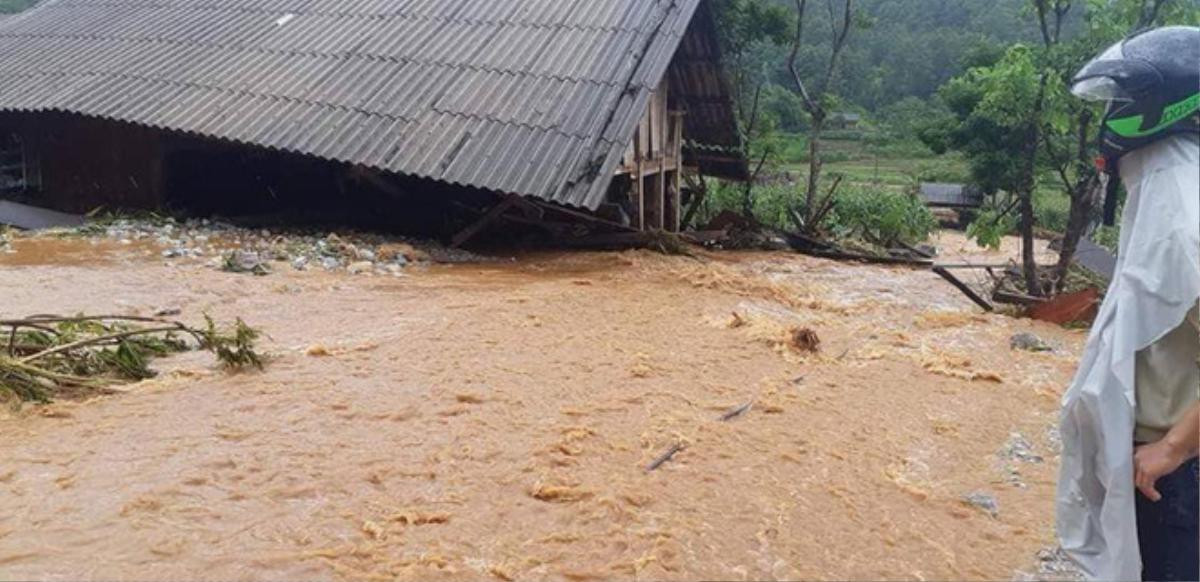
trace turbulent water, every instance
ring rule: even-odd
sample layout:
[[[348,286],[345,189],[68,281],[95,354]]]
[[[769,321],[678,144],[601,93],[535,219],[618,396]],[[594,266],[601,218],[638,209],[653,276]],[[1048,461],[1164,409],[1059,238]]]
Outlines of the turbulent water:
[[[0,254],[0,315],[89,312],[147,313],[178,306],[184,319],[241,317],[265,332],[272,359],[263,373],[228,375],[199,353],[164,361],[161,377],[128,387],[127,393],[24,409],[0,420],[0,579],[502,579],[1007,579],[1033,568],[1037,551],[1051,545],[1056,409],[1083,339],[1082,333],[976,312],[956,291],[928,272],[838,264],[783,254],[727,254],[696,260],[637,252],[522,256],[512,263],[420,268],[400,278],[279,270],[266,278],[223,273],[195,261],[163,261],[154,246],[34,239],[14,241],[15,254]],[[1030,330],[1059,349],[1043,354],[1010,351],[1009,336]],[[820,336],[819,353],[800,352],[790,342],[792,330],[806,328]],[[995,499],[995,516],[962,501],[975,492]],[[672,447],[680,450],[653,472],[645,467]],[[749,403],[745,413],[718,420]]]

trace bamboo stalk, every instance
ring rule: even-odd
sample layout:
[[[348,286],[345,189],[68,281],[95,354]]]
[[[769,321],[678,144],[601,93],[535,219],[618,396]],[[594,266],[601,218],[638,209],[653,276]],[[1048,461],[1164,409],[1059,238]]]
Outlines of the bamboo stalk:
[[[54,347],[18,360],[25,364],[53,355],[88,346],[101,344],[130,337],[175,331],[183,331],[195,334],[181,324],[177,324],[176,326],[133,330],[92,338],[84,339]]]

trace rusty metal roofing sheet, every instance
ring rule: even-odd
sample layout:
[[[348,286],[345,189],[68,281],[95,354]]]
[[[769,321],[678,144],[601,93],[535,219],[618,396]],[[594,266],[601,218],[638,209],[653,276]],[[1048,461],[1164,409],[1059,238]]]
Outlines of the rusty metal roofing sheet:
[[[574,206],[597,208],[652,91],[665,73],[701,0],[43,0],[37,7],[0,25],[0,110],[70,112],[248,144],[495,191],[527,195]]]

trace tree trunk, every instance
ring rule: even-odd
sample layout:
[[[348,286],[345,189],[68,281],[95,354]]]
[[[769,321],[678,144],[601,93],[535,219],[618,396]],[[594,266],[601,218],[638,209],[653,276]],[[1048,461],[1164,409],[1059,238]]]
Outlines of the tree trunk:
[[[823,163],[821,157],[821,139],[824,121],[824,112],[818,111],[812,115],[812,126],[810,132],[809,155],[809,172],[804,203],[804,215],[806,223],[806,230],[813,231],[817,226],[814,219],[817,211],[816,202],[819,196],[819,186]]]
[[[1071,194],[1071,205],[1069,218],[1061,249],[1058,263],[1055,268],[1055,293],[1061,293],[1064,289],[1068,272],[1072,263],[1080,241],[1087,229],[1096,199],[1095,190],[1100,183],[1097,175],[1093,172],[1086,177],[1080,178]]]
[[[1020,227],[1022,239],[1022,252],[1023,272],[1028,294],[1037,297],[1045,295],[1038,281],[1038,267],[1036,261],[1034,231],[1035,216],[1033,198],[1037,183],[1037,155],[1042,136],[1041,122],[1045,103],[1045,94],[1048,80],[1047,74],[1043,72],[1039,80],[1039,87],[1031,116],[1028,123],[1020,189],[1019,193]]]

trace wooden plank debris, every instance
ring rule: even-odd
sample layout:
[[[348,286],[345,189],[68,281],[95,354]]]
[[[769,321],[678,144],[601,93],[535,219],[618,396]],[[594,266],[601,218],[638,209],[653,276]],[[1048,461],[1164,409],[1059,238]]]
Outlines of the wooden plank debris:
[[[994,306],[989,302],[978,294],[974,290],[943,267],[935,266],[932,270],[937,274],[957,288],[965,295],[974,302],[988,312],[994,312]]]

